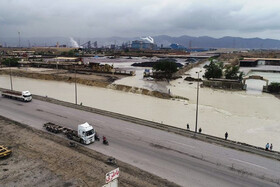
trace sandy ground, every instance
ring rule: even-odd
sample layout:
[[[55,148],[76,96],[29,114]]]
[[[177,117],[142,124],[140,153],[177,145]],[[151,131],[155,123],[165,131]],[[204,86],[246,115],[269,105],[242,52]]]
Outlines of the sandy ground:
[[[10,147],[13,153],[10,157],[0,160],[0,186],[58,186],[62,186],[66,187],[71,186],[101,186],[105,184],[105,174],[118,166],[120,169],[119,186],[124,186],[177,186],[174,184],[124,163],[117,161],[117,166],[114,166],[106,164],[106,160],[108,157],[79,145],[73,148],[69,146],[69,141],[63,138],[48,133],[33,129],[24,125],[10,121],[1,117],[0,118],[0,143]]]

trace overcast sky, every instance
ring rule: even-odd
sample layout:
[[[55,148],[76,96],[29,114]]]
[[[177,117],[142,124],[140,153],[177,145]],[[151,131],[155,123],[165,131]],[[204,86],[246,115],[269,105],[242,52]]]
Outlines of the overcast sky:
[[[229,36],[252,37],[269,38],[280,39],[280,0],[0,0],[0,37],[17,37],[18,31],[20,31],[22,37],[42,36],[45,37],[51,36],[80,37],[98,37],[121,36],[126,37],[139,36],[160,35],[165,34],[173,36],[187,35],[194,36],[206,36],[218,37]]]

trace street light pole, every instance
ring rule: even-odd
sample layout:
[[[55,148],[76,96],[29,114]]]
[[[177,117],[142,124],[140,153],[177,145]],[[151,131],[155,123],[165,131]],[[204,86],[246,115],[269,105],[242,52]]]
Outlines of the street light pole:
[[[10,80],[11,90],[13,91],[12,77],[12,73],[11,64],[9,60],[10,72]]]
[[[197,85],[197,96],[196,111],[196,120],[195,129],[195,133],[197,133],[197,129],[198,117],[198,107],[199,95],[199,73],[203,71],[197,71],[199,72],[195,72],[198,74]]]
[[[76,74],[76,66],[74,66],[75,68],[75,103],[77,106],[77,87]]]

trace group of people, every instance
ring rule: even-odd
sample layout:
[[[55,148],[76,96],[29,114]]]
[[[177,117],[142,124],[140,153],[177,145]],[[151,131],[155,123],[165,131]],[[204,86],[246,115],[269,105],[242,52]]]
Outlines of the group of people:
[[[228,132],[226,132],[225,135],[225,140],[227,140],[228,136]],[[202,133],[202,129],[200,127],[198,131],[200,133]],[[189,124],[187,124],[187,130],[190,130]]]
[[[271,144],[267,143],[265,147],[265,150],[269,150],[272,151],[273,147],[272,142]],[[225,135],[225,140],[229,139],[228,138],[228,132],[226,132]],[[187,130],[190,130],[189,124],[187,124]],[[201,127],[200,129],[199,127],[199,133],[203,132],[202,131]]]
[[[268,142],[265,147],[265,150],[269,150],[272,151],[273,147],[272,143],[271,142],[270,146]]]
[[[200,127],[198,131],[200,133],[202,133],[202,129]],[[189,124],[187,124],[187,130],[190,130]]]

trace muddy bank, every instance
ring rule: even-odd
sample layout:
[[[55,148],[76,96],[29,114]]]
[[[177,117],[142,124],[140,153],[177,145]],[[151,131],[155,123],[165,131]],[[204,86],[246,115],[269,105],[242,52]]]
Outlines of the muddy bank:
[[[179,77],[183,75],[185,75],[185,73],[195,67],[197,67],[206,62],[208,60],[201,60],[198,62],[193,64],[189,64],[178,70],[178,72],[176,72],[174,76]]]
[[[146,186],[150,187],[155,186],[177,186],[177,185],[166,180],[160,178],[149,173],[117,160],[117,165],[114,166],[106,164],[107,156],[89,149],[83,146],[77,145],[77,147],[69,147],[69,141],[63,138],[38,130],[32,128],[28,126],[12,121],[0,116],[0,144],[4,144],[11,147],[13,154],[8,158],[0,160],[0,168],[1,172],[0,179],[0,186],[102,186],[105,182],[105,173],[119,166],[121,173],[119,179],[119,186]]]
[[[158,91],[151,91],[147,89],[134,87],[123,85],[116,84],[112,84],[107,86],[107,88],[113,89],[115,90],[119,90],[121,91],[134,93],[146,95],[160,98],[164,99],[168,99],[172,98],[169,94],[165,93],[162,93]]]
[[[108,88],[121,91],[134,93],[146,95],[160,98],[165,99],[169,99],[173,97],[167,93],[163,93],[158,91],[151,91],[147,89],[140,88],[123,85],[110,84],[115,80],[109,81],[112,79],[106,80],[98,80],[90,79],[86,78],[83,74],[83,77],[77,74],[77,78],[75,79],[75,75],[70,73],[64,74],[54,74],[56,73],[49,74],[37,72],[28,72],[23,70],[17,69],[13,69],[12,72],[12,76],[23,77],[35,79],[48,80],[57,81],[61,81],[70,83],[74,83],[75,81],[79,84],[83,84],[83,85],[100,87],[104,88]],[[7,69],[0,69],[0,75],[9,75],[10,71]],[[187,98],[182,98],[185,99]]]

